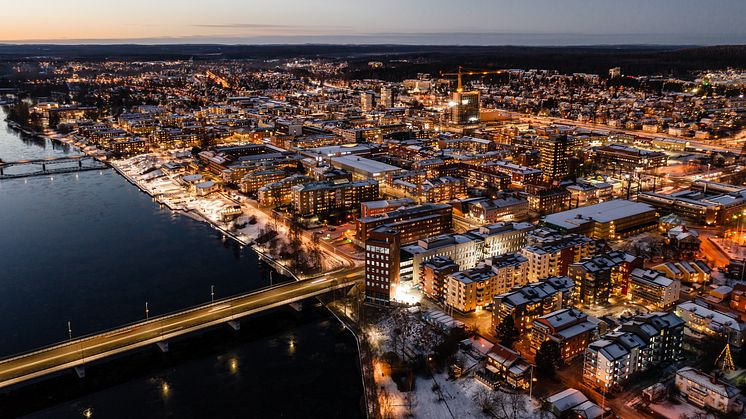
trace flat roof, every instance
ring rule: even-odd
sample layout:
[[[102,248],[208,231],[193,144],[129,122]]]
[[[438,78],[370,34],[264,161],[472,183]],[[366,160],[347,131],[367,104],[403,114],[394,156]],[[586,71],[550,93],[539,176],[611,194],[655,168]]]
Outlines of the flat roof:
[[[351,155],[335,157],[331,158],[332,164],[337,164],[353,168],[355,170],[374,174],[381,173],[402,171],[402,168],[359,156]]]
[[[576,228],[591,221],[596,221],[604,223],[624,218],[635,216],[643,213],[655,211],[653,207],[647,204],[618,199],[597,204],[573,209],[548,215],[543,219],[547,223],[561,228],[570,229]]]

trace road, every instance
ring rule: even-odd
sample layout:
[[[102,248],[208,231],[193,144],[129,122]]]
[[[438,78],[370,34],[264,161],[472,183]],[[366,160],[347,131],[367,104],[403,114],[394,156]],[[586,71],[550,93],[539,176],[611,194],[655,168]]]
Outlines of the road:
[[[712,262],[715,267],[724,268],[728,266],[730,262],[730,260],[715,244],[710,241],[710,237],[718,237],[715,235],[708,234],[701,232],[701,241],[700,250],[707,260]]]
[[[69,368],[80,366],[92,361],[155,343],[164,342],[172,338],[252,314],[298,301],[348,286],[364,279],[364,271],[358,267],[325,275],[318,278],[284,284],[238,296],[224,299],[168,315],[161,316],[98,334],[72,340],[39,350],[5,359],[0,361],[0,388]]]

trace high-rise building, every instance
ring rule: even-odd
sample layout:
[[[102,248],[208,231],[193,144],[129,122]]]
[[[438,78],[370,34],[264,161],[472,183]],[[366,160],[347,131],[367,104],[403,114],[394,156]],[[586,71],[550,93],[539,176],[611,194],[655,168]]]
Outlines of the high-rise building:
[[[547,137],[537,137],[534,141],[540,153],[540,167],[545,181],[550,181],[561,180],[569,176],[570,172],[569,167],[569,160],[572,154],[573,149],[570,138],[566,135],[551,135]]]
[[[366,91],[361,93],[360,100],[362,110],[366,112],[374,110],[375,104],[375,97],[373,91]]]
[[[382,86],[380,92],[380,106],[384,108],[393,108],[395,99],[395,94],[393,88],[388,86]]]
[[[388,305],[393,298],[396,286],[399,282],[399,257],[400,251],[399,232],[384,226],[370,232],[368,238],[365,242],[365,300],[375,304]]]
[[[474,124],[479,122],[480,114],[480,91],[470,91],[468,92],[454,92],[452,98],[452,102],[449,103],[450,109],[451,121],[453,124],[460,125]]]

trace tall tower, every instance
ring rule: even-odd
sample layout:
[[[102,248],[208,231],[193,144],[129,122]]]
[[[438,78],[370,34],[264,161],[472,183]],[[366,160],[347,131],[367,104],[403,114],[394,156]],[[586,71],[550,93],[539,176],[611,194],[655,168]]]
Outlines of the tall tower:
[[[374,93],[370,91],[364,91],[366,92],[362,92],[360,97],[362,110],[366,112],[373,110],[374,106]]]
[[[394,92],[392,87],[386,86],[382,86],[380,92],[380,106],[387,109],[393,107],[395,98],[394,97]]]
[[[569,175],[569,160],[572,154],[572,145],[567,135],[552,135],[548,137],[541,137],[535,140],[540,153],[540,167],[543,173],[544,180],[548,182],[557,180],[561,180]]]
[[[480,101],[481,99],[479,91],[474,91],[464,92],[459,90],[453,93],[452,100],[449,104],[451,117],[451,122],[457,125],[475,124],[479,122],[480,112]]]

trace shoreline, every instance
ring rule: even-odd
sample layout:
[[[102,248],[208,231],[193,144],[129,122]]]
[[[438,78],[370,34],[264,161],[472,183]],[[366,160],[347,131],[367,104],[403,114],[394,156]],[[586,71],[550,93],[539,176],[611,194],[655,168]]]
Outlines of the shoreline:
[[[321,299],[317,297],[327,311],[352,334],[355,342],[358,356],[359,369],[366,408],[365,414],[367,418],[374,418],[379,416],[379,407],[372,402],[377,399],[377,390],[374,385],[371,389],[369,382],[374,383],[373,370],[370,357],[363,354],[369,353],[369,349],[364,350],[359,334],[360,332],[350,319],[336,312],[331,304],[325,304]],[[242,246],[246,245],[251,247],[252,251],[263,261],[279,274],[291,276],[296,281],[300,280],[296,275],[262,251],[255,245],[248,244],[235,235],[227,231],[199,212],[191,209],[187,210],[171,207],[167,202],[159,200],[154,196],[153,192],[125,173],[122,169],[111,163],[107,162],[110,167],[130,183],[162,205],[166,206],[173,212],[187,217],[199,222],[203,222],[222,232],[226,236],[234,240]],[[279,269],[276,264],[284,269]]]

